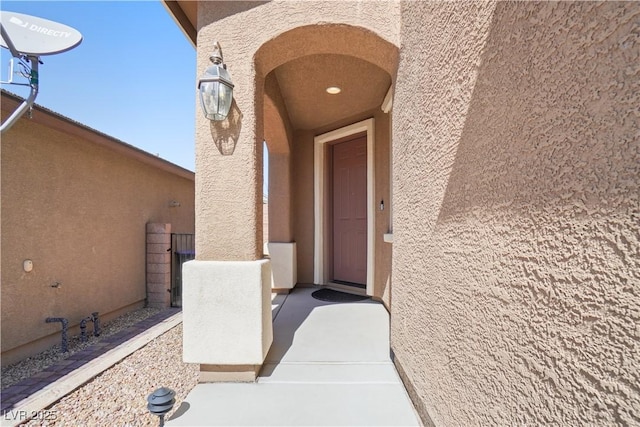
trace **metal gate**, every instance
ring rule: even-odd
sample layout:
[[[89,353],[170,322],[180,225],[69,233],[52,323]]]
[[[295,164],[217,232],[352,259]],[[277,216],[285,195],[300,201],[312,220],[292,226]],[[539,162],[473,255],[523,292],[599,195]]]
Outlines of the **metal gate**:
[[[171,251],[172,255],[171,266],[171,307],[182,307],[182,264],[187,261],[195,259],[195,243],[194,234],[185,234],[171,233]]]

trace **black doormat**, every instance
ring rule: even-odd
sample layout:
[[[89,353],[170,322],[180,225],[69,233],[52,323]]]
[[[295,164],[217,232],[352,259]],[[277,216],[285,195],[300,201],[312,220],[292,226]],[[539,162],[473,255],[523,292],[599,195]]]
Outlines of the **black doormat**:
[[[361,301],[369,298],[368,296],[356,295],[333,290],[325,288],[313,292],[312,297],[319,300],[329,302],[352,302]]]

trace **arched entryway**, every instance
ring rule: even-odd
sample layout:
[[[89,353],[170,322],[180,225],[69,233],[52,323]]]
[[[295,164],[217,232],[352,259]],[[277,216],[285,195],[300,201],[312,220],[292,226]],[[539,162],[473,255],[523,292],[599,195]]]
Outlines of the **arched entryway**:
[[[241,131],[233,155],[224,155],[214,144],[216,128],[200,114],[196,118],[196,259],[185,267],[184,320],[184,359],[190,363],[200,363],[201,381],[254,378],[273,341],[271,294],[273,288],[290,288],[297,284],[314,284],[314,243],[314,137],[366,120],[374,120],[375,152],[366,153],[374,159],[373,195],[366,201],[370,207],[390,198],[389,177],[390,117],[379,108],[394,81],[398,59],[398,4],[391,2],[380,2],[358,11],[345,2],[328,2],[312,13],[308,13],[309,2],[264,2],[260,3],[200,2],[197,8],[197,52],[198,70],[208,66],[212,46],[217,42],[225,49],[225,59],[234,83],[234,104],[242,115]],[[365,284],[370,293],[389,304],[389,281],[391,269],[391,247],[381,241],[388,228],[388,210],[377,209],[370,217],[373,225],[366,238],[375,241],[375,275]],[[267,142],[269,155],[269,261],[263,258],[262,204],[263,141]],[[328,85],[343,87],[340,95],[331,95],[325,91]]]
[[[391,247],[383,243],[383,235],[388,232],[389,216],[384,207],[390,204],[389,156],[390,144],[390,117],[380,108],[392,87],[398,60],[398,48],[371,31],[360,27],[338,24],[325,24],[299,27],[283,33],[263,44],[255,54],[256,84],[256,121],[258,133],[262,128],[269,150],[269,226],[270,246],[281,252],[271,254],[274,271],[274,287],[280,288],[275,271],[284,265],[287,280],[295,273],[297,282],[323,285],[337,282],[350,287],[350,291],[361,292],[384,299],[389,293],[391,262]],[[365,215],[355,215],[350,224],[364,223],[364,232],[354,233],[347,239],[341,239],[338,231],[337,192],[343,185],[333,173],[335,153],[355,151],[344,149],[353,139],[363,138],[366,170],[359,181],[353,196],[362,200],[353,210],[363,205]],[[363,274],[345,274],[339,263],[353,270],[365,270]],[[354,250],[359,252],[343,263],[338,253],[351,255]],[[329,87],[340,87],[340,94],[326,92]],[[351,266],[352,260],[361,260],[362,266]],[[362,238],[362,242],[353,243],[356,234]]]

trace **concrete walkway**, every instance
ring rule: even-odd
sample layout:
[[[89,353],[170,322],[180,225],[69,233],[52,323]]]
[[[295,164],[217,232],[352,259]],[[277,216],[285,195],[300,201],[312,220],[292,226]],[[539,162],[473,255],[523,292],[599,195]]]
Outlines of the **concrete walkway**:
[[[392,426],[419,425],[418,419],[389,355],[389,315],[381,304],[368,300],[355,303],[331,303],[319,301],[310,296],[316,288],[299,288],[288,295],[282,304],[276,299],[274,303],[274,341],[257,383],[235,383],[201,384],[194,388],[166,426],[256,425],[285,426],[321,425],[344,426]]]

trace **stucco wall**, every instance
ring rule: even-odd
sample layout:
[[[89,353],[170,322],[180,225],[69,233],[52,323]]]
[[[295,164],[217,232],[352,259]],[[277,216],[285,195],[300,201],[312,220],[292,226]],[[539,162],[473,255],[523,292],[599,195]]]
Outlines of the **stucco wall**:
[[[171,223],[173,232],[192,233],[194,229],[194,175],[168,163],[164,168],[154,167],[108,147],[122,145],[111,140],[102,145],[72,133],[85,132],[103,142],[108,138],[80,129],[74,124],[36,110],[33,120],[23,118],[2,137],[1,167],[2,275],[2,363],[7,364],[60,340],[60,324],[45,324],[46,317],[67,317],[71,327],[94,311],[100,312],[104,320],[124,309],[130,309],[145,303],[145,223],[150,222]],[[34,267],[32,272],[26,274],[22,268],[24,259],[32,259]],[[42,123],[43,117],[57,125],[58,131]],[[168,207],[171,200],[179,201],[180,207]],[[50,287],[56,281],[62,284],[60,288]],[[182,177],[172,171],[180,169]]]
[[[196,192],[199,196],[196,202],[197,256],[200,260],[250,260],[262,257],[261,203],[262,183],[262,142],[265,137],[263,111],[264,79],[273,69],[297,57],[315,53],[333,52],[347,55],[368,53],[388,65],[396,59],[380,47],[382,39],[391,43],[397,42],[399,7],[398,2],[375,2],[367,6],[367,11],[363,12],[357,2],[275,1],[271,2],[198,2],[198,70],[204,70],[209,64],[209,58],[214,41],[219,41],[235,85],[234,98],[243,115],[241,134],[233,156],[220,156],[213,147],[210,124],[201,114],[196,114]],[[290,33],[291,44],[286,43],[260,50],[265,45],[293,28],[323,23],[346,24],[362,27],[357,40],[366,40],[367,31],[379,33],[381,40],[375,40],[368,49],[352,44],[340,43],[341,29],[334,26],[331,38],[317,31],[311,44],[308,37],[298,37]]]
[[[292,181],[294,230],[294,237],[297,247],[297,265],[298,283],[312,284],[314,280],[314,175],[313,165],[314,151],[313,143],[314,133],[310,131],[295,131],[293,139],[292,161],[293,177]]]
[[[265,85],[264,92],[264,136],[268,149],[269,165],[268,194],[270,203],[268,207],[272,212],[263,212],[263,216],[270,216],[273,221],[263,224],[263,234],[268,234],[272,242],[291,242],[293,238],[293,219],[291,215],[291,151],[290,147],[292,130],[284,100],[274,73],[270,73],[264,81]],[[264,230],[265,225],[269,230]]]
[[[392,246],[383,240],[383,235],[390,232],[391,197],[390,186],[390,115],[384,113],[379,109],[374,113],[375,125],[375,201],[375,261],[374,296],[381,299],[389,309],[391,303],[391,280]],[[384,208],[380,210],[380,204],[384,200]]]
[[[393,115],[394,219],[392,321],[392,345],[423,418],[438,425],[636,425],[640,423],[640,297],[640,143],[638,129],[640,97],[639,39],[640,3],[463,3],[405,2],[402,7],[402,44]]]

